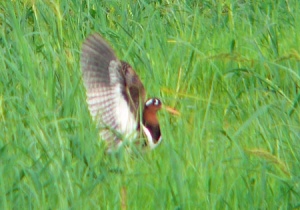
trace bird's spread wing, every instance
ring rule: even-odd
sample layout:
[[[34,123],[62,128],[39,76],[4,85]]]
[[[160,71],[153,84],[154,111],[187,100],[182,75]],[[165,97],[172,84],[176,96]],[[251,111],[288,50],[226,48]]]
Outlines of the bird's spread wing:
[[[90,35],[83,44],[81,59],[81,66],[83,74],[83,79],[87,94],[87,101],[90,113],[101,129],[101,135],[104,140],[115,140],[119,141],[120,139],[116,133],[125,134],[130,134],[137,129],[137,121],[125,99],[128,98],[125,91],[126,82],[121,70],[122,66],[120,61],[118,60],[110,46],[98,35]]]

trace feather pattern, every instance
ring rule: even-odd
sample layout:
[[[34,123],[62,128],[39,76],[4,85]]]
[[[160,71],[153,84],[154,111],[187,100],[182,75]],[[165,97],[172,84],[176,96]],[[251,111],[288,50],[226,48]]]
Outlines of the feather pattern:
[[[138,123],[137,114],[137,106],[127,103],[127,99],[133,101],[130,91],[131,86],[126,80],[126,72],[124,69],[123,62],[119,61],[110,47],[100,36],[95,34],[87,38],[82,47],[81,66],[83,73],[83,79],[87,94],[87,101],[90,112],[94,120],[96,120],[97,124],[101,129],[100,135],[103,139],[119,143],[121,139],[119,137],[116,133],[131,135],[137,128]]]
[[[86,89],[87,101],[90,113],[100,130],[100,136],[109,142],[110,146],[119,146],[123,140],[128,138],[130,140],[135,139],[138,130],[143,132],[146,138],[145,145],[147,145],[152,149],[156,147],[162,140],[159,124],[155,113],[160,109],[162,105],[160,100],[156,98],[152,98],[145,102],[145,97],[146,93],[143,85],[138,76],[130,65],[123,61],[119,61],[115,54],[109,45],[102,39],[100,35],[95,34],[88,37],[82,46],[81,63],[81,67],[83,74],[84,85]]]

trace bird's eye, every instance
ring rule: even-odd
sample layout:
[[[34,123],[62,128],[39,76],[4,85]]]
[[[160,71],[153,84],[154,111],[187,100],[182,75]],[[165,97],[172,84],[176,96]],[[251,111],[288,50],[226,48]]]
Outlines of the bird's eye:
[[[159,99],[155,98],[152,98],[148,100],[148,102],[147,100],[145,104],[147,107],[151,105],[158,106],[162,103],[161,102]]]
[[[149,106],[153,104],[153,99],[148,99],[150,100],[146,101],[145,105],[148,107]]]

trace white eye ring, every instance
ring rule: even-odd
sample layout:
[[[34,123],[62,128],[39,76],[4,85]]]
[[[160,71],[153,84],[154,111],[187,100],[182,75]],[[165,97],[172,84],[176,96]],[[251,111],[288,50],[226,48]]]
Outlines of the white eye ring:
[[[153,105],[153,100],[155,99],[152,98],[148,100],[148,102],[147,100],[145,104],[147,107],[151,105],[152,103]]]
[[[158,105],[160,104],[160,100],[159,100],[155,98],[153,98],[149,99],[147,102],[146,100],[145,106],[147,106],[147,107],[151,105],[159,106]]]

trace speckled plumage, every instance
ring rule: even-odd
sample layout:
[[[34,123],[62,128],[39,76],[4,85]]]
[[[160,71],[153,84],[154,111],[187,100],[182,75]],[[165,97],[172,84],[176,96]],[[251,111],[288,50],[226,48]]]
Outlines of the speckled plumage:
[[[160,131],[156,116],[156,112],[152,112],[147,115],[145,112],[153,110],[151,107],[145,107],[145,97],[146,93],[143,85],[138,76],[130,65],[123,61],[119,61],[110,47],[102,38],[99,34],[95,34],[88,37],[83,44],[82,49],[81,62],[81,66],[83,74],[83,78],[87,96],[87,102],[91,115],[99,127],[101,138],[117,145],[122,142],[121,136],[126,137],[132,137],[142,125],[144,132],[147,128],[143,125],[148,121],[143,116],[153,117],[153,113],[157,124],[153,125],[157,132],[157,127],[159,130],[159,135],[156,131],[155,137],[156,139],[153,143],[158,143],[158,137],[161,141]],[[148,141],[153,141],[150,129],[149,133],[145,132]],[[138,112],[143,109],[142,115]],[[143,120],[140,120],[140,116],[142,116]]]

